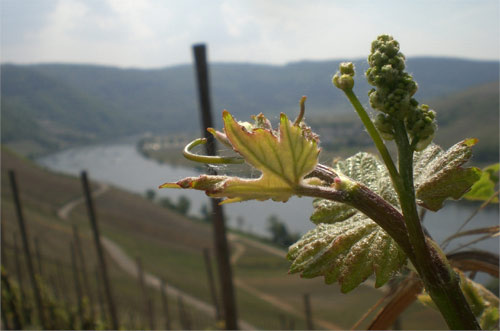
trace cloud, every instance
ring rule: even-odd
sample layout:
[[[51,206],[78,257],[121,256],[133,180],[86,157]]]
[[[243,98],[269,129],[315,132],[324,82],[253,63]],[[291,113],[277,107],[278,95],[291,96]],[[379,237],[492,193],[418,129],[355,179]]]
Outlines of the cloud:
[[[233,1],[224,1],[220,6],[220,8],[224,23],[228,33],[232,37],[240,37],[243,33],[243,31],[253,27],[257,23],[255,17],[249,14],[245,8],[241,6],[242,2],[237,3]]]
[[[326,1],[314,1],[310,2],[298,1],[265,1],[256,0],[249,2],[241,2],[230,1],[224,2],[221,6],[227,30],[232,37],[231,42],[224,45],[224,52],[219,55],[225,60],[242,55],[242,48],[246,48],[245,53],[246,57],[252,61],[257,62],[282,63],[306,59],[324,59],[342,56],[359,56],[367,49],[364,37],[356,43],[355,38],[361,34],[366,24],[359,23],[353,24],[351,12],[336,2]]]
[[[292,61],[363,57],[368,53],[371,40],[381,33],[394,33],[407,55],[442,55],[492,59],[499,57],[498,3],[494,0],[484,0],[473,3],[462,1],[423,0],[418,2],[353,0],[349,1],[319,0],[304,1],[294,0],[242,0],[238,1],[222,0],[46,0],[42,2],[23,0],[2,0],[2,61],[29,62],[78,62],[143,67],[158,67],[191,61],[190,45],[200,42],[208,42],[210,60],[270,63],[280,64]]]

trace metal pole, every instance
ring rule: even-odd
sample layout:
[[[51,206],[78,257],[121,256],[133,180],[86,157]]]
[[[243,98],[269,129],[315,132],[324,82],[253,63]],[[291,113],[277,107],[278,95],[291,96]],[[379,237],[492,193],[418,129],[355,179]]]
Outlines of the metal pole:
[[[215,308],[215,317],[216,321],[222,320],[221,319],[221,314],[219,304],[217,299],[216,290],[213,274],[212,269],[210,254],[208,248],[204,248],[203,251],[204,259],[206,267],[207,277],[209,285],[210,292],[213,304]]]
[[[223,307],[226,329],[231,330],[238,329],[237,318],[237,310],[232,277],[232,271],[230,263],[228,242],[227,241],[223,210],[219,203],[221,199],[211,199],[212,209],[214,216],[212,224],[214,234],[215,248],[222,294]],[[208,155],[216,155],[216,150],[214,137],[205,129],[213,126],[212,122],[209,86],[208,67],[206,59],[206,46],[203,44],[193,46],[195,60],[198,85],[200,108],[202,120],[202,129],[204,137],[207,139],[206,150]]]
[[[48,329],[44,313],[42,297],[35,276],[35,272],[31,255],[29,247],[27,231],[25,224],[24,217],[22,212],[22,208],[19,196],[15,174],[13,170],[9,170],[9,177],[14,200],[16,212],[20,229],[21,236],[27,264],[28,272],[32,286],[33,291],[38,312],[38,316],[41,324],[45,329]]]
[[[100,239],[100,235],[92,199],[91,195],[89,182],[88,181],[87,174],[84,170],[81,174],[81,179],[87,206],[88,214],[93,232],[94,239],[98,257],[100,271],[110,314],[111,320],[111,328],[115,330],[119,330],[119,326],[117,314],[112,292],[111,286],[109,281],[107,267]]]

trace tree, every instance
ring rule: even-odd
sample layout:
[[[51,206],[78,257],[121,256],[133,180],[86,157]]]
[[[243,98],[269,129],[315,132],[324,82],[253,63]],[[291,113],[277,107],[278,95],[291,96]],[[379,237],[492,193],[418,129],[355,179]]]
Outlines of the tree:
[[[178,199],[177,205],[175,208],[178,212],[184,215],[187,215],[191,205],[190,201],[187,197],[183,196],[180,196]]]
[[[288,247],[299,239],[300,235],[295,233],[293,234],[289,233],[288,229],[285,223],[280,220],[276,215],[271,215],[268,219],[268,225],[269,223],[268,229],[271,234],[272,238],[272,242],[277,244],[281,246]]]
[[[153,201],[155,200],[156,196],[156,191],[151,189],[147,189],[149,190],[146,190],[145,195],[148,200]]]

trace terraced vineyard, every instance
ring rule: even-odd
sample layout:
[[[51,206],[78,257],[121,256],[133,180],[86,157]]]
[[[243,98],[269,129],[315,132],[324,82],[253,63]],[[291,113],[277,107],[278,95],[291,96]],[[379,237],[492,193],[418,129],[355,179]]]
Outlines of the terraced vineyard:
[[[94,199],[103,240],[120,324],[126,328],[147,328],[149,324],[137,276],[136,257],[141,258],[150,299],[152,303],[155,328],[165,329],[166,317],[158,284],[159,277],[165,279],[170,289],[167,293],[172,328],[186,328],[185,321],[179,315],[179,298],[183,298],[191,328],[213,328],[222,325],[214,319],[214,311],[205,270],[203,248],[212,249],[212,233],[209,225],[194,221],[157,205],[140,196],[111,187],[104,187]],[[76,314],[77,310],[69,247],[73,237],[72,227],[76,226],[79,230],[91,291],[97,313],[101,308],[97,301],[98,285],[95,279],[97,260],[84,204],[78,202],[81,195],[81,186],[77,178],[51,173],[3,148],[2,149],[2,250],[6,257],[2,261],[13,283],[17,284],[15,272],[14,237],[20,250],[19,233],[11,191],[7,177],[7,169],[14,169],[18,180],[30,241],[34,245],[36,239],[41,257],[42,277],[48,292],[53,294]],[[294,275],[287,275],[288,263],[284,257],[285,251],[266,245],[251,237],[231,234],[232,260],[240,326],[261,329],[306,328],[304,311],[303,294],[310,294],[313,322],[316,328],[349,328],[384,294],[385,288],[377,290],[370,286],[362,286],[348,296],[344,296],[336,285],[326,287],[321,279],[304,280]],[[415,304],[404,317],[403,328],[421,327],[434,328],[446,327],[436,312]],[[26,293],[30,292],[27,274],[23,272],[22,283]],[[101,185],[94,182],[93,190],[98,192]],[[22,269],[25,270],[23,255],[19,254]]]

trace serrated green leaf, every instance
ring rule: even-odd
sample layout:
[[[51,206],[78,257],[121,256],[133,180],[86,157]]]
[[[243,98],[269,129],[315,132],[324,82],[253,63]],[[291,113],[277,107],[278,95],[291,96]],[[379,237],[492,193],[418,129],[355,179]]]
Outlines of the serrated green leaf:
[[[253,199],[260,200],[272,199],[276,201],[287,201],[294,193],[297,186],[303,181],[304,177],[314,169],[318,161],[319,150],[316,139],[309,138],[300,126],[292,124],[283,113],[280,117],[280,124],[278,133],[273,132],[269,125],[263,126],[254,126],[248,123],[240,123],[234,120],[229,112],[223,111],[223,118],[225,135],[218,134],[218,138],[230,143],[233,149],[244,157],[245,161],[261,171],[262,175],[257,179],[244,179],[236,177],[220,176],[210,176],[190,177],[175,183],[167,183],[160,186],[160,188],[189,188],[203,190],[211,197],[227,198],[224,203],[236,202]],[[259,115],[259,123],[269,123],[263,115]]]
[[[394,273],[404,265],[406,258],[399,246],[395,244],[391,237],[376,224],[363,215],[359,214],[344,221],[332,224],[321,224],[306,234],[296,243],[289,248],[288,259],[292,261],[290,272],[295,273],[300,272],[302,277],[309,278],[323,275],[327,284],[338,281],[341,285],[342,292],[346,293],[352,290],[374,273],[376,277],[376,287],[381,286],[387,282]]]
[[[313,203],[314,211],[310,218],[312,222],[316,224],[325,223],[333,223],[343,221],[349,218],[358,212],[355,208],[345,204],[333,201],[322,199],[315,199]]]
[[[481,171],[476,168],[469,168],[467,169],[458,169],[439,175],[439,178],[435,178],[435,182],[431,180],[420,186],[417,191],[417,197],[419,201],[419,204],[433,211],[437,211],[443,207],[444,199],[452,198],[456,200],[461,198],[462,196],[471,186],[475,182],[481,177]]]
[[[480,325],[483,330],[498,330],[499,328],[499,311],[498,306],[496,307],[490,307],[486,308],[479,321]]]
[[[361,152],[345,160],[337,162],[334,166],[335,171],[358,182],[362,183],[397,208],[399,208],[399,202],[391,181],[390,177],[384,165],[373,154]],[[314,210],[310,219],[316,224],[323,223],[333,223],[345,220],[359,212],[352,207],[342,203],[321,199],[316,199],[313,204]]]
[[[465,168],[460,167],[469,159],[472,154],[472,147],[476,141],[472,139],[467,139],[453,146],[444,153],[438,145],[432,145],[423,151],[415,154],[414,159],[415,186],[418,203],[428,209],[435,211],[441,209],[445,200],[449,198],[458,199],[481,177],[481,171],[475,167]]]
[[[366,216],[350,206],[338,202],[321,199],[316,199],[313,204],[314,208],[311,220],[319,226],[308,235],[304,236],[298,244],[303,240],[306,245],[311,238],[316,237],[315,245],[329,247],[321,251],[314,253],[310,250],[311,246],[304,247],[304,254],[292,263],[291,273],[301,271],[303,277],[325,276],[325,283],[332,283],[338,280],[344,293],[353,289],[375,272],[376,278],[375,286],[379,287],[385,284],[390,278],[406,261],[405,255],[393,239],[381,228]],[[388,173],[384,165],[380,163],[374,155],[367,153],[359,153],[343,161],[337,162],[334,166],[335,171],[365,185],[399,209],[399,203]],[[308,260],[307,266],[301,263],[307,256],[314,256],[314,260]],[[289,256],[292,260],[295,255],[291,247]],[[329,227],[325,228],[328,223]]]
[[[496,186],[499,182],[500,163],[496,163],[486,167],[482,170],[490,174],[490,179]]]
[[[385,200],[397,208],[399,208],[399,201],[396,193],[393,187],[391,179],[385,165],[381,163],[375,155],[364,152],[360,152],[345,160],[337,162],[334,167],[335,171],[344,175],[355,181],[362,183],[380,196]]]
[[[498,329],[499,325],[499,298],[483,286],[466,277],[462,272],[458,271],[460,278],[460,286],[470,306],[473,313],[480,323],[481,329],[488,330]],[[422,303],[435,309],[437,308],[428,294],[424,292],[424,293],[418,296],[418,300]]]
[[[370,269],[372,261],[377,261],[378,268],[384,272],[377,274],[376,286],[381,286],[388,280],[390,275],[404,264],[404,255],[397,244],[375,223],[351,207],[340,203],[327,200],[317,199],[313,204],[314,210],[311,220],[316,224],[320,224],[322,230],[303,237],[296,247],[305,247],[300,255],[290,249],[290,257],[293,261],[291,272],[301,271],[304,277],[324,276],[327,282],[340,281],[344,290],[351,290],[377,269]],[[471,157],[471,148],[477,141],[470,139],[457,144],[444,153],[437,145],[432,145],[422,152],[415,154],[414,165],[414,177],[418,199],[421,204],[432,210],[438,210],[447,198],[460,198],[463,194],[478,178],[478,169],[460,167]],[[380,163],[376,157],[368,153],[359,153],[334,165],[335,171],[365,185],[399,210],[399,202],[388,173],[384,165]],[[366,229],[372,227],[379,237],[386,240],[376,240],[376,245],[365,245],[375,239],[370,232],[364,233]],[[353,249],[348,253],[343,251],[344,247],[334,243],[338,240]],[[314,247],[322,247],[320,251],[311,250],[312,245],[306,244],[314,236],[315,240]],[[324,231],[326,224],[330,224],[330,232]],[[360,241],[358,247],[356,239]],[[349,226],[349,232],[345,227]]]
[[[224,111],[223,116],[225,133],[232,145],[234,150],[243,156],[246,161],[262,172],[262,178],[270,178],[274,181],[282,181],[284,185],[291,186],[297,185],[303,178],[303,177],[314,169],[317,163],[319,150],[314,140],[308,140],[303,136],[301,128],[292,124],[285,114],[281,114],[280,119],[279,137],[276,137],[271,130],[259,128],[248,131],[236,122],[228,111]]]
[[[495,188],[498,183],[498,178],[500,163],[496,163],[487,167],[482,170],[481,178],[473,184],[469,192],[464,195],[464,198],[471,200],[476,200],[485,201],[491,198],[495,193]],[[498,197],[496,197],[490,202],[498,203]]]

